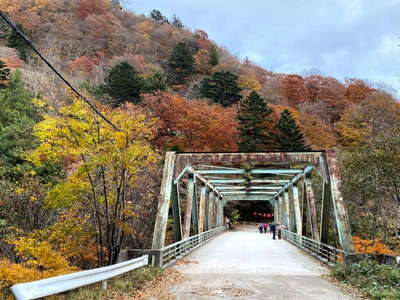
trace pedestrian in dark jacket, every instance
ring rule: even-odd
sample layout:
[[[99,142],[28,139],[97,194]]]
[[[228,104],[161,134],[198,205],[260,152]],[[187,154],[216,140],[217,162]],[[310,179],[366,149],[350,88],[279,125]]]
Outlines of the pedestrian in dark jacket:
[[[263,225],[261,224],[260,223],[258,228],[261,235],[263,232]]]
[[[273,235],[273,238],[275,241],[276,237],[276,226],[273,222],[272,224],[271,222],[270,229]]]

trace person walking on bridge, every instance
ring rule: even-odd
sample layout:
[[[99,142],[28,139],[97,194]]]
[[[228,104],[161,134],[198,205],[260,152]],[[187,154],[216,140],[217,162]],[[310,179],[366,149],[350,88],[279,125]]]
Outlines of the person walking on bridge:
[[[278,234],[278,239],[281,239],[281,234],[282,232],[281,231],[282,227],[281,229],[281,224],[276,224],[276,230]]]
[[[263,228],[265,235],[267,232],[268,228],[268,224],[267,223],[263,223]]]
[[[275,223],[271,223],[270,227],[270,231],[271,231],[273,235],[273,238],[275,241],[276,237],[276,227]]]
[[[263,232],[263,224],[260,223],[258,228],[261,235]]]

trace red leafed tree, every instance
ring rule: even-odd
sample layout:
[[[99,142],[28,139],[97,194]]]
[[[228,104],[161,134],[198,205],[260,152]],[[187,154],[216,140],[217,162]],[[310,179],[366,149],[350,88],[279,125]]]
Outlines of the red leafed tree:
[[[305,84],[308,91],[309,97],[309,101],[313,104],[317,105],[322,103],[326,109],[325,114],[321,114],[320,117],[325,120],[329,123],[335,123],[339,118],[341,114],[348,104],[346,97],[346,87],[340,82],[334,78],[330,77],[325,77],[318,75],[313,75],[305,78]]]
[[[75,70],[82,72],[86,75],[92,75],[95,68],[97,66],[99,62],[99,58],[95,57],[96,58],[86,56],[82,56],[75,59],[71,62],[70,63],[70,67]]]
[[[282,96],[286,98],[289,104],[293,106],[296,106],[301,103],[307,102],[309,98],[308,90],[306,88],[304,79],[298,75],[291,74],[286,76],[282,79],[281,86],[281,90]]]
[[[340,100],[344,98],[346,93],[346,87],[340,82],[334,78],[330,77],[324,77],[320,75],[313,75],[305,78],[305,84],[309,94],[309,99],[311,102],[326,101],[333,101]]]
[[[173,95],[168,93],[159,93],[157,94],[148,94],[143,96],[142,105],[157,121],[159,130],[157,136],[156,144],[161,147],[168,148],[176,148],[182,151],[236,151],[238,136],[236,120],[236,108],[227,108],[217,105],[210,105],[206,101],[198,100],[188,100],[177,95]]]
[[[100,15],[104,14],[107,12],[108,6],[106,1],[104,0],[80,0],[78,4],[76,12],[77,16],[81,19],[84,19],[91,14]]]
[[[369,87],[367,83],[365,81],[358,79],[346,79],[347,89],[346,96],[348,100],[352,103],[359,103],[364,100],[366,99],[367,95],[376,90],[372,89],[374,88]]]

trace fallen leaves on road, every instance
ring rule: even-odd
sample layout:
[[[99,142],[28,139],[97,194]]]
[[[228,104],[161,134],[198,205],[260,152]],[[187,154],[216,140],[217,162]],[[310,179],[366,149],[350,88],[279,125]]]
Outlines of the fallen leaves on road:
[[[250,296],[254,294],[254,292],[249,290],[239,288],[229,285],[225,285],[227,286],[217,287],[203,287],[192,291],[191,293],[196,295],[203,296],[209,296],[228,297],[237,297]]]
[[[114,300],[143,300],[148,299],[171,300],[176,298],[170,294],[170,289],[173,285],[182,283],[184,280],[184,276],[174,268],[168,268],[159,276],[155,279],[146,283],[139,289],[132,291],[130,296],[125,295],[118,295],[112,298]]]
[[[183,265],[194,264],[198,264],[199,262],[194,260],[186,259],[181,259],[177,261],[176,264],[178,266]]]

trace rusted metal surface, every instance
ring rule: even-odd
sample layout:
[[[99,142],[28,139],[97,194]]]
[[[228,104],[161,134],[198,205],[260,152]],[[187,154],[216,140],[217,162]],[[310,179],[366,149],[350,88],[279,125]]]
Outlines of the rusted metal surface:
[[[328,243],[328,235],[331,224],[330,219],[332,205],[332,201],[330,191],[330,185],[329,183],[325,183],[323,184],[322,197],[321,219],[320,224],[320,241],[323,243]]]
[[[192,214],[193,200],[195,196],[195,184],[193,176],[188,178],[187,187],[187,194],[184,219],[183,228],[183,239],[187,239],[190,235],[191,221]]]
[[[299,194],[297,185],[292,185],[293,202],[294,206],[294,210],[296,226],[296,231],[298,235],[302,235],[302,215],[301,211]]]
[[[193,234],[198,234],[199,232],[198,210],[198,184],[196,176],[195,178],[194,195],[192,199],[192,219],[191,217],[192,223],[192,228]]]
[[[172,207],[173,216],[174,226],[175,241],[180,241],[182,238],[181,214],[180,209],[180,201],[178,193],[178,184],[173,184],[171,195]]]
[[[290,209],[289,198],[289,194],[287,190],[285,190],[283,194],[284,218],[284,224],[289,230],[292,226],[291,227]]]
[[[199,233],[203,232],[204,230],[204,218],[205,214],[206,196],[207,188],[204,184],[200,189],[200,193],[199,210],[199,221],[198,228]]]
[[[315,200],[314,192],[312,187],[311,174],[307,175],[306,174],[305,183],[305,193],[309,216],[308,217],[310,222],[311,228],[312,238],[315,240],[319,241],[318,221],[317,220],[317,212]]]
[[[213,213],[214,201],[215,193],[212,191],[211,191],[208,196],[208,213],[207,211],[208,219],[208,230],[211,230],[213,227]]]
[[[278,204],[278,217],[279,215],[278,220],[279,220],[278,222],[279,224],[283,224],[284,220],[283,213],[283,198],[281,194],[280,195],[279,194],[277,198]]]
[[[175,161],[176,157],[175,152],[167,152],[163,172],[163,176],[161,186],[156,219],[154,230],[152,246],[153,249],[159,249],[164,247],[168,218],[168,214],[170,203],[172,188],[173,184],[173,180]]]
[[[204,209],[205,213],[204,214],[204,231],[206,231],[210,230],[209,223],[209,198],[210,190],[206,188],[205,201]]]
[[[213,169],[209,170],[199,170],[195,172],[198,174],[206,175],[215,174],[243,174],[247,173],[252,174],[296,174],[301,173],[304,171],[301,169],[255,169],[251,170],[237,169]]]
[[[295,232],[296,230],[296,218],[294,205],[293,186],[291,183],[288,188],[288,193],[289,199],[288,204],[289,202],[289,210],[290,228],[289,226],[290,231]]]
[[[220,227],[221,225],[219,224],[221,224],[220,220],[221,208],[221,199],[220,197],[216,197],[215,200],[216,209],[215,211],[216,223],[216,227]]]
[[[272,202],[273,201],[273,197],[270,196],[272,195],[228,195],[223,198],[227,201],[268,201]]]
[[[326,153],[327,163],[329,174],[331,193],[335,216],[337,229],[340,243],[343,249],[344,250],[349,253],[353,252],[353,246],[352,237],[350,229],[350,224],[347,211],[345,207],[344,200],[341,193],[340,186],[341,182],[339,176],[339,168],[337,159],[335,151],[327,151]]]
[[[178,153],[177,162],[176,160],[175,178],[187,165],[202,164],[211,164],[240,165],[244,163],[262,165],[268,163],[284,163],[289,165],[292,164],[306,164],[314,166],[324,180],[328,180],[326,164],[325,163],[324,152],[318,152],[274,152],[252,153]]]

